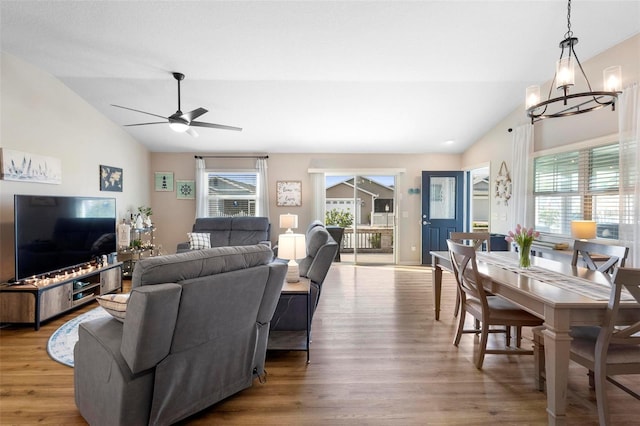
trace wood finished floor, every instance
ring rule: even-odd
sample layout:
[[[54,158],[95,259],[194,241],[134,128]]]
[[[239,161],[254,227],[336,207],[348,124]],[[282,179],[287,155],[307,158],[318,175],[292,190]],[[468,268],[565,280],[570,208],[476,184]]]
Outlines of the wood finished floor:
[[[313,323],[311,363],[306,365],[304,352],[269,353],[267,360],[268,380],[266,384],[255,382],[253,386],[180,423],[186,425],[336,425],[355,424],[378,425],[429,425],[436,424],[493,425],[498,424],[543,425],[547,423],[545,394],[534,390],[532,356],[486,355],[483,371],[477,371],[472,362],[475,337],[465,334],[458,349],[451,344],[455,325],[453,315],[454,289],[451,275],[444,276],[443,309],[440,322],[434,320],[430,269],[415,267],[370,267],[335,263],[330,270]],[[7,326],[0,331],[0,425],[48,424],[67,425],[86,424],[74,405],[73,370],[50,359],[46,352],[47,338],[67,320],[96,306],[92,304],[47,322],[38,332],[28,327]],[[588,389],[585,370],[572,363],[568,396],[569,425],[597,425],[597,416],[594,392]],[[640,402],[610,384],[608,390],[614,424],[640,424]],[[623,383],[640,390],[640,377],[626,377]],[[497,344],[500,336],[494,335],[490,344]]]

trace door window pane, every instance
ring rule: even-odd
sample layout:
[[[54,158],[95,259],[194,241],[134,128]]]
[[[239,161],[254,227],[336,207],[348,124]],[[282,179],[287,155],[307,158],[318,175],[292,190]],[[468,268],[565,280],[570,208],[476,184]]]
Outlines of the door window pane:
[[[431,219],[455,219],[456,184],[456,180],[455,177],[438,177],[432,176],[430,179],[430,194],[429,211]]]

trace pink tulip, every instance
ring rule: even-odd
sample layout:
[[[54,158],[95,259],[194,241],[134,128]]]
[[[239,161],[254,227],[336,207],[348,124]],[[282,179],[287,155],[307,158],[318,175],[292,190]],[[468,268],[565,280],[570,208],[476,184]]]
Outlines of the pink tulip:
[[[529,237],[533,236],[534,231],[533,228],[530,228],[527,233],[528,238]]]
[[[508,236],[513,238],[515,236],[513,232],[511,231],[509,231]]]
[[[510,243],[514,242],[513,241],[513,238],[508,236],[508,237],[505,238],[506,241]]]

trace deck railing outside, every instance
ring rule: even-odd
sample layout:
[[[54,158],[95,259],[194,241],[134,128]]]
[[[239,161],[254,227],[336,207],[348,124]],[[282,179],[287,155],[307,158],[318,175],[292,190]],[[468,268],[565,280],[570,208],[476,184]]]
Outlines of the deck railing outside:
[[[352,228],[345,228],[344,235],[340,250],[343,254],[353,252],[354,247],[357,247],[358,251],[372,252],[389,253],[393,252],[393,228],[389,227],[358,227],[357,232]]]

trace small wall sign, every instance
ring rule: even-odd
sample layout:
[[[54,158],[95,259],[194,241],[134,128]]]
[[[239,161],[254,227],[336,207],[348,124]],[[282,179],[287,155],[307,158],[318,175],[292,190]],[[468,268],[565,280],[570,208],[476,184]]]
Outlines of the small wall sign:
[[[277,192],[277,206],[301,206],[301,181],[277,181],[276,194]]]
[[[173,172],[155,172],[155,191],[168,192],[172,192],[174,189],[174,179]]]
[[[176,180],[176,191],[177,199],[195,199],[195,181],[191,180]]]

